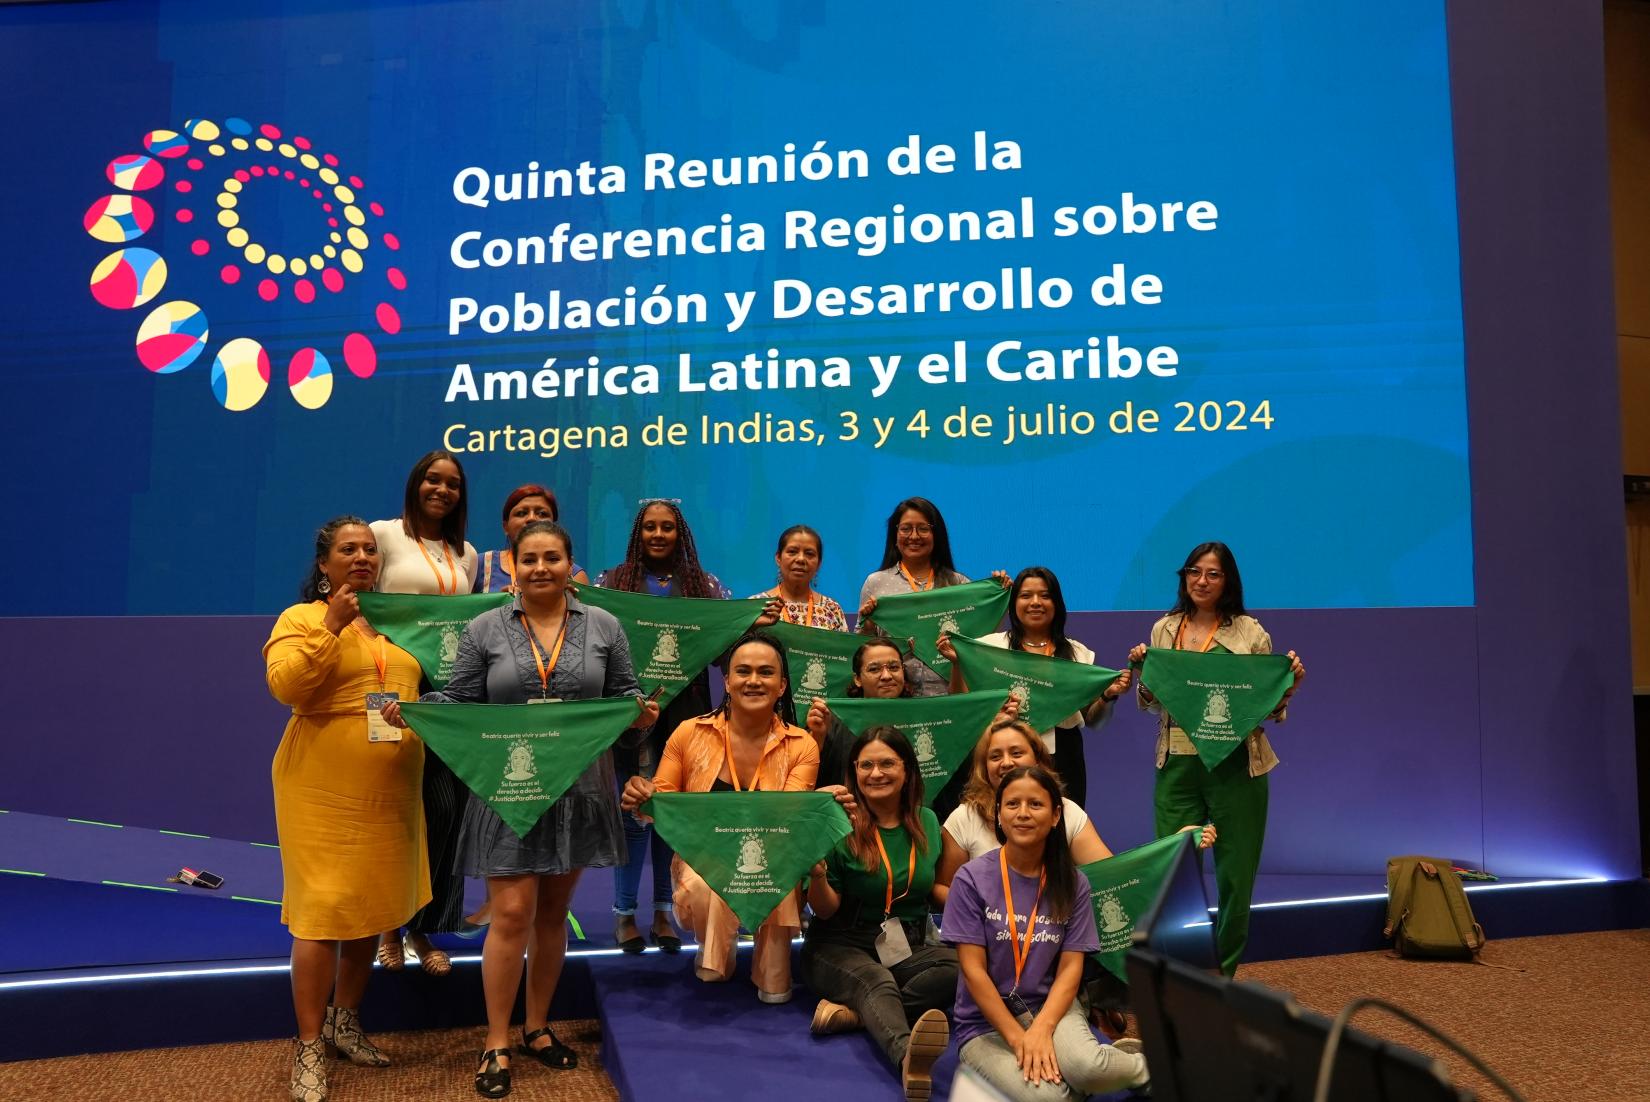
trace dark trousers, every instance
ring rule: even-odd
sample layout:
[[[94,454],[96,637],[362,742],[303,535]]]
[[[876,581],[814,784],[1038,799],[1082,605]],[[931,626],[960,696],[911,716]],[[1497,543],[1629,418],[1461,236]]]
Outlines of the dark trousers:
[[[447,765],[435,753],[425,753],[422,791],[432,899],[408,921],[408,928],[415,932],[430,934],[456,931],[463,926],[464,877],[454,872],[460,827],[468,790]]]
[[[901,1065],[910,1036],[910,1025],[928,1009],[949,1010],[955,1000],[958,977],[957,955],[953,947],[924,945],[925,928],[922,923],[904,923],[911,956],[889,968],[879,962],[873,945],[879,927],[862,925],[843,928],[815,918],[800,956],[804,983],[824,998],[852,1007],[894,1067]]]

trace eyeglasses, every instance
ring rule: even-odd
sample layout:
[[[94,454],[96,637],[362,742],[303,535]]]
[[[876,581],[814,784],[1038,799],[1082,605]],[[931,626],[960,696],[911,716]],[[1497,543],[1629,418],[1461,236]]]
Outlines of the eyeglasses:
[[[1210,582],[1218,582],[1224,579],[1225,573],[1219,569],[1204,570],[1194,567],[1188,567],[1181,571],[1182,576],[1189,581],[1202,578]]]
[[[872,760],[862,759],[855,762],[855,769],[861,773],[868,773],[878,769],[884,772],[891,772],[902,764],[898,758]]]
[[[900,536],[927,535],[931,534],[933,530],[932,526],[928,524],[903,524],[898,526],[897,532]]]
[[[903,668],[902,664],[897,662],[867,664],[861,671],[864,675],[877,676],[886,673],[900,672]]]

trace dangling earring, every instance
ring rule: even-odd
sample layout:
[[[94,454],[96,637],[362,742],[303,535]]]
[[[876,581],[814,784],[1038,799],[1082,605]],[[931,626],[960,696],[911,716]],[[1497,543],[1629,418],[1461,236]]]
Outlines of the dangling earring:
[[[317,584],[317,591],[324,596],[330,593],[331,587],[330,581],[327,577],[323,575]]]

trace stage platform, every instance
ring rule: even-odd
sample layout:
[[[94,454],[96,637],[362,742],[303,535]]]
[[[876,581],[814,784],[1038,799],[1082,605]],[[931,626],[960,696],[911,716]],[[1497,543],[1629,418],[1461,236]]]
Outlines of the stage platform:
[[[292,1032],[285,960],[291,943],[279,921],[280,853],[273,846],[87,821],[0,811],[0,1006],[12,1027],[0,1035],[0,1061],[119,1049],[284,1037]],[[869,1098],[896,1096],[893,1075],[864,1034],[814,1040],[806,1030],[815,999],[801,987],[788,1006],[763,1006],[743,974],[725,986],[693,980],[690,948],[674,959],[652,949],[638,958],[621,955],[612,942],[610,871],[594,869],[583,878],[571,906],[576,928],[553,1016],[601,1018],[606,1065],[626,1099],[678,1102],[685,1074],[702,1088],[685,1096],[738,1097],[739,1082],[761,1083],[764,1095],[782,1088],[790,1102],[839,1101],[845,1087]],[[1250,958],[1263,960],[1381,948],[1385,881],[1378,871],[1368,876],[1262,876],[1257,886]],[[1650,883],[1557,878],[1469,885],[1475,911],[1491,939],[1650,925]],[[376,1031],[468,1025],[482,1021],[478,939],[444,937],[437,940],[454,955],[454,975],[437,981],[414,970],[374,977],[362,1014]],[[216,892],[166,882],[185,865],[219,872],[226,884]],[[819,1058],[828,1053],[832,1076],[818,1077]],[[470,885],[471,902],[480,902],[480,886]]]

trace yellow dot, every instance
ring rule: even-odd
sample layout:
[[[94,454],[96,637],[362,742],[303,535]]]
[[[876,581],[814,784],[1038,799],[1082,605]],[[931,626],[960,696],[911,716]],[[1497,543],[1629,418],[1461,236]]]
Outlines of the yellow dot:
[[[198,120],[190,130],[190,136],[199,141],[212,141],[220,136],[221,131],[215,123],[209,120]]]
[[[225,191],[237,194],[241,192],[244,186],[241,181],[232,177],[224,182],[224,187]]]
[[[319,270],[325,268],[325,259],[319,254],[312,254],[309,259],[310,266],[314,269]]]
[[[237,227],[230,230],[226,236],[229,245],[235,248],[241,248],[245,246],[250,239],[249,234],[244,228]]]
[[[320,169],[318,174],[322,181],[329,185],[336,185],[339,181],[338,175],[329,167],[325,167]]]
[[[355,196],[352,190],[343,184],[339,184],[333,190],[333,194],[339,201],[347,204],[355,202]]]
[[[347,270],[353,273],[358,273],[363,270],[364,264],[362,257],[352,249],[345,249],[341,255],[342,264]]]
[[[342,243],[342,237],[338,232],[334,231],[329,234],[331,241],[335,244]]]
[[[300,163],[307,169],[314,170],[320,163],[317,157],[309,153],[305,153],[299,159]]]
[[[238,204],[238,200],[236,196],[226,191],[219,194],[216,198],[216,202],[221,208],[226,209],[234,208]]]
[[[269,270],[274,274],[282,274],[286,270],[287,264],[286,259],[280,254],[268,255],[266,263]]]
[[[293,258],[290,262],[290,269],[293,275],[298,276],[304,276],[308,270],[305,261],[301,258]]]
[[[351,245],[357,249],[364,250],[368,248],[369,240],[364,231],[357,227],[351,226],[346,230],[346,235]]]
[[[290,159],[296,157],[297,153],[295,147],[288,143],[282,143],[277,147],[278,151],[282,156]]]
[[[337,256],[337,251],[335,247],[331,245],[328,245],[324,247],[323,251],[326,257],[333,258]]]
[[[227,228],[236,226],[239,222],[239,215],[235,211],[229,210],[223,210],[219,212],[217,220],[220,225]]]
[[[244,250],[245,259],[252,264],[257,264],[262,263],[266,255],[265,247],[255,242],[246,246]]]
[[[357,207],[351,205],[345,207],[343,212],[347,221],[356,226],[364,225],[365,217],[364,213]]]
[[[214,143],[208,147],[209,153],[215,157],[220,157],[224,155],[226,151],[222,145]]]
[[[255,142],[258,149],[265,152],[272,151],[274,147],[272,142],[269,139],[260,137]]]
[[[244,151],[249,149],[249,144],[244,138],[236,137],[231,140],[231,146],[237,150]]]

